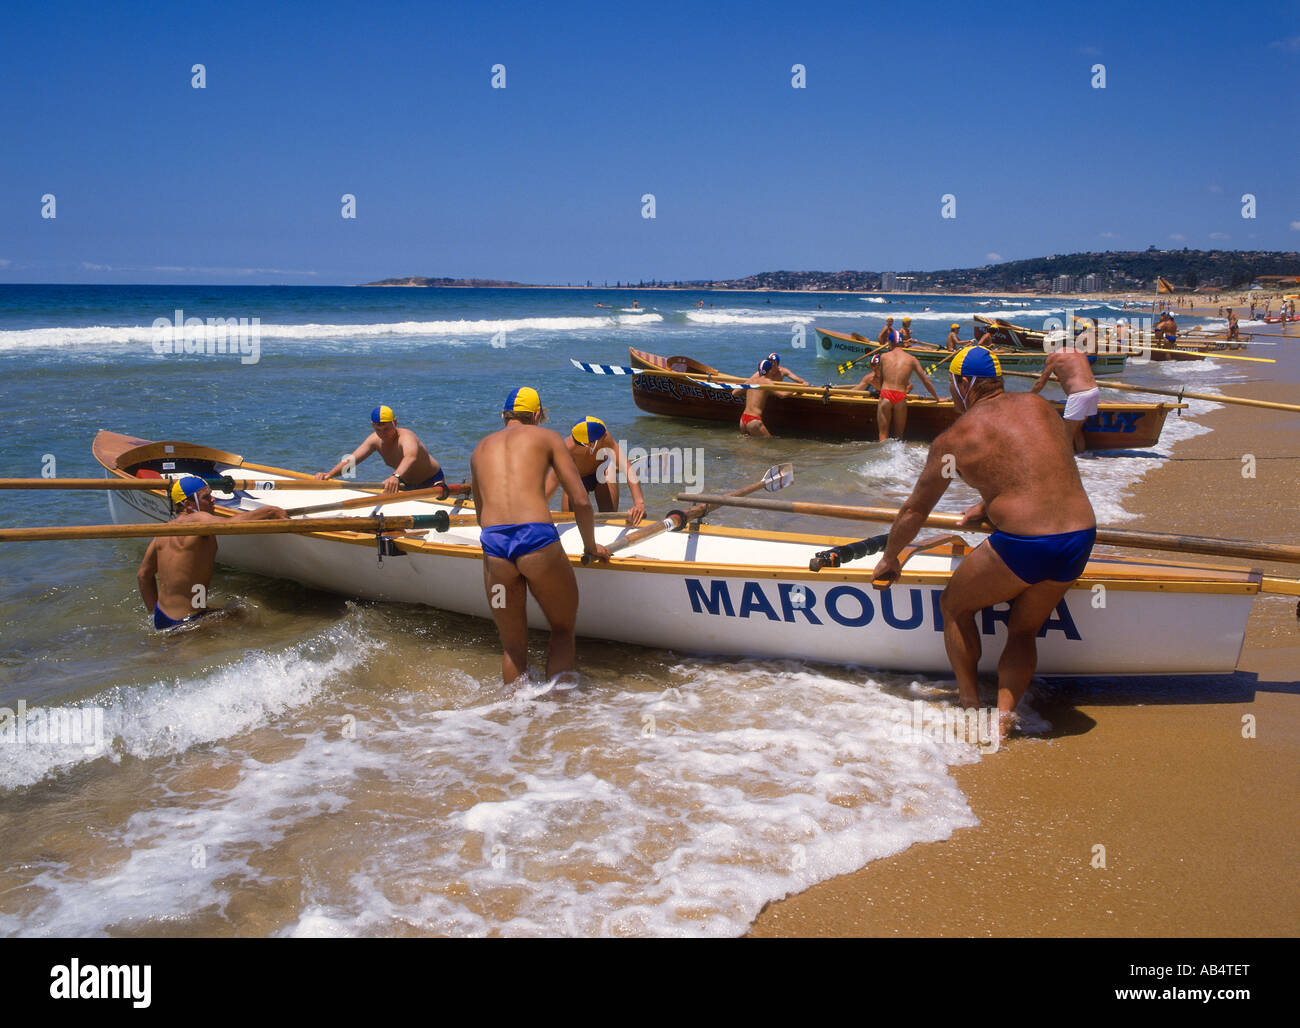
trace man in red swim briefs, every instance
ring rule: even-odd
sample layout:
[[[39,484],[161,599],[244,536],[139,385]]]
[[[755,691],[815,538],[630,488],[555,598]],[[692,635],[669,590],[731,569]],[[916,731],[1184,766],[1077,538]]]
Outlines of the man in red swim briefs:
[[[907,390],[912,376],[916,374],[935,400],[939,400],[936,390],[919,361],[903,349],[900,339],[892,339],[887,350],[880,355],[881,392],[877,412],[877,421],[879,441],[883,442],[893,434],[901,439],[905,430],[907,414]]]
[[[745,410],[740,419],[741,434],[767,438],[772,435],[761,420],[771,389],[738,387],[732,390],[732,396],[745,395]],[[796,384],[808,385],[807,381],[788,369],[782,367],[779,354],[771,353],[759,363],[757,371],[746,380],[750,386],[780,383],[788,379]]]

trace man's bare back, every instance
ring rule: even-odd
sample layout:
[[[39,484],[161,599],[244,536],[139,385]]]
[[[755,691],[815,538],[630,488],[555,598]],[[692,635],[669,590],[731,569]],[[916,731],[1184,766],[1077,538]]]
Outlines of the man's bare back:
[[[1066,429],[1056,410],[1038,395],[1006,392],[975,405],[935,440],[933,451],[940,454],[951,454],[958,475],[980,493],[988,520],[1005,532],[1033,536],[1080,530],[1095,525],[1095,517],[1070,449]]]

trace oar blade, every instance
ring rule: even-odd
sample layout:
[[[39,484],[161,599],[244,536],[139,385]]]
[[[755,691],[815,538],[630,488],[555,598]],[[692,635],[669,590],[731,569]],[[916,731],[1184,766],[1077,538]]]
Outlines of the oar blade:
[[[766,491],[773,492],[781,490],[792,484],[794,476],[793,463],[783,463],[769,468],[763,477],[763,484]]]

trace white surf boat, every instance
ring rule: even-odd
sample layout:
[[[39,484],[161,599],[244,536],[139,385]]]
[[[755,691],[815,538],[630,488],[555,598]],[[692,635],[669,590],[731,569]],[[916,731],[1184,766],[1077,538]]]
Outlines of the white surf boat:
[[[964,551],[949,543],[912,556],[893,588],[877,592],[870,583],[874,560],[818,572],[808,570],[813,555],[852,539],[698,525],[656,536],[623,549],[609,565],[581,565],[582,540],[570,516],[555,515],[560,538],[576,573],[581,597],[577,629],[580,636],[690,653],[745,658],[782,658],[949,675],[938,598]],[[1040,632],[1038,674],[1050,676],[1183,675],[1226,673],[1235,670],[1253,597],[1260,591],[1261,574],[1241,569],[1100,556],[1092,561]],[[219,561],[228,566],[341,594],[379,601],[413,603],[488,618],[477,526],[456,524],[445,534],[386,535],[382,547],[373,531],[221,537]],[[288,509],[364,496],[357,490],[294,492],[273,488],[277,480],[311,476],[255,463],[225,451],[179,442],[151,442],[104,431],[94,441],[94,454],[111,478],[161,477],[159,491],[109,491],[111,518],[120,525],[168,521],[165,477],[182,474],[255,478],[259,487],[231,495],[216,494],[218,512],[274,504]],[[981,670],[994,671],[1005,637],[1006,605],[985,610],[977,620],[985,641]],[[384,514],[462,513],[471,507],[462,501],[413,500],[384,506]],[[605,523],[596,527],[597,540],[608,546],[628,532],[624,525]],[[543,630],[546,620],[530,598],[529,624]]]

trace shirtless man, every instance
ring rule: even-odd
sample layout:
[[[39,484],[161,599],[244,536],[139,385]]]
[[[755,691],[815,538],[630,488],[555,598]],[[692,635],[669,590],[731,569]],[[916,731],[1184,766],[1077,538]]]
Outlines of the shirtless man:
[[[880,442],[887,440],[895,428],[899,439],[903,438],[907,417],[907,390],[913,375],[917,375],[935,400],[939,399],[931,381],[917,358],[903,350],[901,341],[894,341],[880,357],[880,400],[877,407],[877,424]]]
[[[589,416],[574,426],[565,442],[566,449],[576,465],[586,492],[595,494],[598,509],[603,512],[617,511],[619,503],[618,477],[622,477],[628,484],[634,502],[628,513],[628,524],[635,526],[642,520],[645,512],[644,499],[635,470],[629,465],[624,454],[602,420]],[[553,470],[547,473],[545,491],[549,502],[560,482]],[[571,509],[567,492],[562,494],[561,511],[568,513]],[[600,480],[600,472],[611,465],[616,469],[618,476],[605,471],[606,480]]]
[[[375,408],[371,414],[372,432],[350,456],[339,462],[326,472],[317,472],[314,477],[321,480],[334,478],[350,462],[355,466],[377,451],[393,473],[384,480],[383,490],[386,495],[403,490],[414,490],[445,486],[445,475],[438,462],[431,457],[424,445],[412,430],[398,427],[393,409],[382,405]]]
[[[170,536],[151,539],[137,574],[138,585],[145,606],[152,614],[155,629],[166,630],[215,612],[206,604],[207,592],[214,569],[218,545],[217,536]],[[288,517],[283,509],[273,506],[238,512],[229,518],[217,518],[211,492],[203,478],[187,476],[174,481],[171,487],[171,499],[180,510],[170,524],[205,524],[229,521],[248,521]]]
[[[471,456],[472,493],[481,534],[485,590],[503,648],[502,673],[506,685],[514,682],[527,672],[527,596],[530,591],[547,618],[551,631],[546,673],[549,679],[574,668],[574,637],[578,599],[576,579],[551,518],[544,484],[552,470],[572,502],[575,520],[584,544],[584,553],[602,560],[610,556],[609,550],[595,542],[592,506],[573,460],[558,433],[539,426],[545,415],[535,389],[520,386],[509,393],[502,414],[504,428],[482,439]]]
[[[926,464],[896,520],[873,577],[892,583],[900,574],[899,554],[914,538],[950,483],[949,466],[981,494],[982,501],[962,514],[966,525],[988,520],[999,529],[963,559],[940,597],[945,647],[956,677],[961,707],[978,707],[977,670],[982,645],[975,615],[985,607],[1009,601],[1008,638],[998,665],[998,706],[1002,736],[1012,727],[1014,712],[1036,668],[1036,634],[1085,567],[1096,535],[1095,515],[1084,490],[1063,424],[1041,395],[1004,392],[997,356],[980,347],[967,347],[955,357],[950,371],[952,397],[961,417],[932,443]]]
[[[958,323],[952,323],[945,344],[947,349],[954,352],[959,350],[967,344],[959,338],[960,327]]]
[[[905,346],[914,345],[919,341],[912,335],[911,323],[912,319],[906,315],[902,320],[902,328],[900,334],[900,341]]]
[[[1227,316],[1228,326],[1227,339],[1233,341],[1239,341],[1239,326],[1238,319],[1233,309],[1229,307]]]
[[[1096,357],[1073,347],[1065,346],[1049,353],[1046,358],[1043,371],[1029,390],[1033,393],[1039,393],[1051,378],[1055,378],[1065,393],[1066,401],[1063,418],[1070,431],[1073,450],[1077,453],[1085,451],[1084,427],[1086,420],[1098,412],[1099,391],[1091,366]]]
[[[740,419],[741,434],[770,439],[771,434],[763,423],[762,416],[770,391],[759,388],[745,389],[738,387],[732,390],[732,396],[745,395],[745,410]],[[757,372],[749,377],[748,384],[755,385],[779,383],[787,379],[802,385],[808,385],[807,381],[788,369],[781,366],[779,354],[771,353],[759,363]]]
[[[1171,312],[1165,311],[1156,327],[1156,333],[1162,338],[1157,340],[1157,344],[1166,347],[1177,347],[1178,328]]]
[[[884,345],[897,338],[899,333],[893,328],[894,317],[887,317],[885,326],[882,329],[877,338],[878,344]]]

